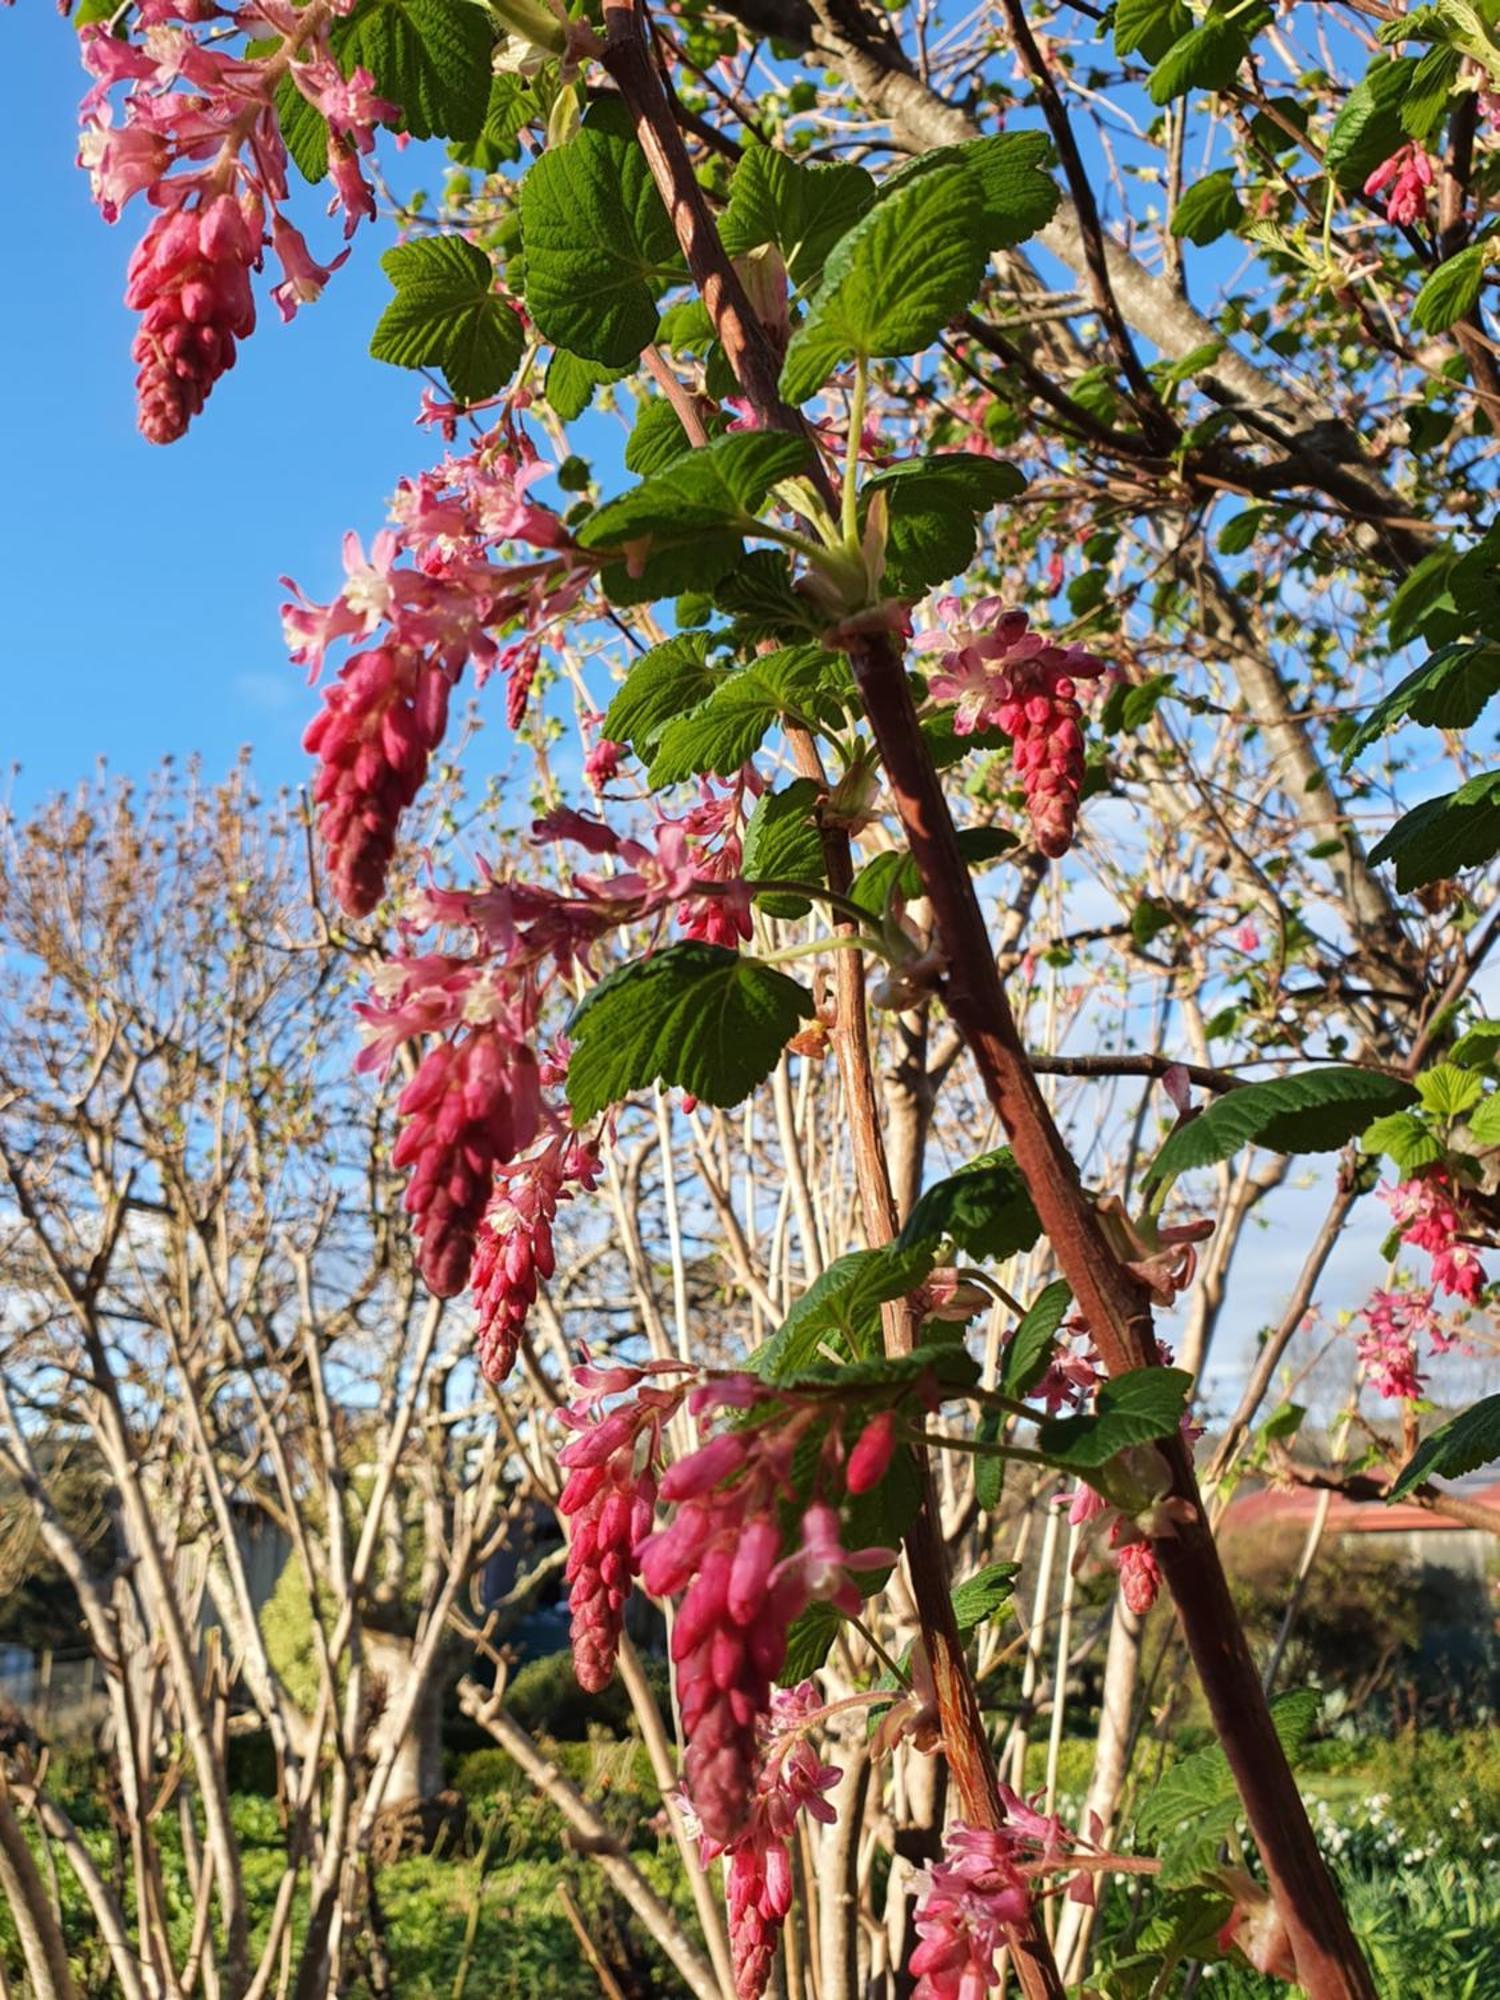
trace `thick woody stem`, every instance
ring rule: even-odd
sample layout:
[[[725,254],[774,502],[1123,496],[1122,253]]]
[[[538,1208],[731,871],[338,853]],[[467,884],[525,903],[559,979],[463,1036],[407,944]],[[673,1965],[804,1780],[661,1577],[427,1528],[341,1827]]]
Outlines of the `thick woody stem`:
[[[996,967],[978,898],[962,860],[947,802],[920,731],[901,655],[885,634],[849,638],[846,649],[947,960],[944,997],[1008,1137],[1047,1236],[1111,1378],[1157,1362],[1150,1300],[1114,1254],[1032,1073]],[[1155,1548],[1294,1951],[1300,1979],[1311,2000],[1375,2000],[1373,1985],[1323,1861],[1271,1717],[1206,1519],[1188,1450],[1179,1436],[1160,1445],[1170,1466],[1175,1494],[1191,1503],[1191,1517]]]
[[[802,417],[779,398],[779,361],[727,257],[682,143],[636,7],[605,5],[606,48],[603,63],[620,90],[689,266],[737,378],[760,418],[770,427],[797,432],[806,429]],[[974,1826],[997,1827],[1004,1820],[997,1775],[953,1608],[930,1468],[922,1454],[923,1498],[904,1543],[933,1675],[945,1747],[964,1818]],[[892,1240],[898,1223],[886,1158],[867,1032],[863,961],[858,953],[841,949],[835,955],[835,1048],[844,1089],[865,1232],[872,1248]],[[1041,1923],[1030,1921],[1007,1936],[1024,2000],[1062,2000],[1063,1987]],[[847,833],[831,827],[823,835],[830,889],[846,893],[853,875]],[[910,1351],[916,1338],[910,1310],[900,1303],[885,1310],[886,1346],[890,1352]],[[791,732],[799,769],[821,782],[824,776],[814,743],[805,733]],[[825,498],[833,497],[824,473]]]

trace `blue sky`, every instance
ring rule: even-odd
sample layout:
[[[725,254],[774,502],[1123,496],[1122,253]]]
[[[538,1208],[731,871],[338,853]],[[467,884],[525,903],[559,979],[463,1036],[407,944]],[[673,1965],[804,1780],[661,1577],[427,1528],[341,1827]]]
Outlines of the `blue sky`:
[[[185,440],[164,449],[145,444],[134,427],[132,316],[122,305],[125,265],[149,215],[138,197],[113,229],[100,218],[75,160],[77,104],[85,85],[71,26],[35,0],[3,21],[11,89],[0,133],[0,171],[9,189],[10,269],[15,276],[0,323],[0,378],[8,384],[0,425],[8,474],[0,502],[0,531],[13,590],[5,628],[0,766],[22,766],[9,794],[23,808],[86,774],[100,755],[124,775],[144,776],[164,753],[202,752],[209,774],[220,772],[248,742],[263,784],[297,781],[307,767],[297,742],[316,701],[280,643],[278,575],[290,572],[314,595],[334,587],[344,529],[374,530],[397,478],[430,456],[430,440],[413,428],[419,379],[366,358],[368,336],[390,292],[377,260],[390,232],[369,231],[319,302],[286,327],[267,302],[257,331]],[[313,206],[307,225],[315,252],[336,249],[339,229]]]

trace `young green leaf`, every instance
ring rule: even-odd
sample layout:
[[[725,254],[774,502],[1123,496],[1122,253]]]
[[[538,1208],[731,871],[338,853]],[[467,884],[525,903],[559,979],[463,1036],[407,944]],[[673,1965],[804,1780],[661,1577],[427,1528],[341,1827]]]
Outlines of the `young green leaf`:
[[[811,397],[837,368],[853,358],[892,358],[920,352],[968,305],[980,288],[985,268],[984,196],[977,180],[966,167],[954,164],[924,172],[875,205],[836,245],[825,266],[823,281],[807,315],[791,339],[782,372],[781,393],[794,405]]]
[[[798,779],[779,790],[764,793],[757,802],[745,829],[742,870],[746,879],[773,879],[805,882],[819,889],[827,885],[824,851],[815,815],[820,787],[812,779]],[[756,904],[770,916],[793,920],[807,914],[812,906],[806,897],[773,892],[756,896]]]
[[[1417,1074],[1414,1080],[1423,1108],[1436,1118],[1449,1119],[1460,1116],[1478,1104],[1483,1092],[1482,1078],[1470,1071],[1450,1062],[1443,1062]]]
[[[566,424],[575,421],[588,408],[597,387],[622,379],[627,370],[608,368],[562,349],[557,349],[548,364],[544,380],[544,397],[553,414]]]
[[[886,588],[917,594],[962,573],[974,559],[979,518],[997,503],[1024,491],[1024,477],[1006,462],[964,451],[906,460],[867,479],[863,495],[885,492],[889,518]]]
[[[1149,63],[1156,64],[1192,26],[1192,15],[1182,0],[1117,0],[1114,12],[1114,39],[1117,52],[1122,56],[1138,51]]]
[[[1431,333],[1443,332],[1470,315],[1478,301],[1490,250],[1488,242],[1472,244],[1448,258],[1428,275],[1421,286],[1413,303],[1411,317],[1415,326]]]
[[[717,607],[735,619],[735,636],[753,645],[765,640],[795,641],[817,638],[822,628],[811,601],[794,588],[789,560],[779,549],[762,548],[750,551],[714,585],[713,598]]]
[[[1173,211],[1170,222],[1170,233],[1200,246],[1204,246],[1237,229],[1244,220],[1244,209],[1235,186],[1233,173],[1226,169],[1210,174],[1186,189]]]
[[[729,256],[737,257],[771,245],[781,252],[793,285],[801,291],[816,281],[834,244],[859,221],[875,199],[875,182],[863,168],[854,165],[806,166],[770,146],[752,145],[742,154],[731,179],[729,204],[720,222],[720,234]]]
[[[1227,16],[1210,13],[1203,22],[1175,42],[1154,69],[1146,87],[1153,104],[1164,105],[1196,88],[1211,90],[1226,90],[1236,79],[1240,66],[1249,53],[1249,44],[1241,27]]]
[[[1053,1464],[1075,1470],[1100,1468],[1124,1449],[1171,1435],[1178,1427],[1194,1382],[1192,1375],[1182,1369],[1153,1367],[1140,1369],[1100,1385],[1092,1414],[1047,1420],[1038,1427],[1037,1447]]]
[[[1454,792],[1422,803],[1395,823],[1371,852],[1371,862],[1395,862],[1397,888],[1405,892],[1483,864],[1500,851],[1500,773],[1490,772],[1474,778]]]
[[[1360,1136],[1360,1145],[1364,1152],[1388,1156],[1404,1177],[1424,1167],[1435,1164],[1444,1157],[1444,1150],[1419,1115],[1411,1111],[1399,1111],[1376,1118]]]
[[[658,319],[655,298],[680,270],[679,246],[638,145],[597,127],[585,126],[569,143],[543,152],[521,181],[521,213],[526,253],[526,301],[541,335],[577,355],[613,368],[630,368],[655,335]]]
[[[390,249],[380,261],[396,292],[376,328],[369,347],[374,358],[408,368],[439,366],[458,400],[472,403],[497,393],[507,383],[520,362],[525,342],[520,319],[512,305],[495,291],[492,264],[483,251],[462,236],[448,235],[420,239]]]
[[[1335,1151],[1368,1127],[1374,1118],[1412,1102],[1417,1094],[1409,1083],[1379,1072],[1332,1066],[1244,1086],[1218,1098],[1196,1117],[1170,1134],[1151,1165],[1149,1179],[1154,1182],[1230,1158],[1251,1143],[1285,1154]]]
[[[711,662],[706,641],[695,635],[678,635],[645,653],[635,662],[605,715],[602,730],[606,739],[629,745],[638,757],[649,760],[663,729],[672,721],[701,704],[728,675],[729,670]]]
[[[1018,1399],[1027,1396],[1046,1372],[1055,1348],[1055,1336],[1072,1300],[1071,1290],[1065,1281],[1057,1280],[1047,1286],[1030,1306],[1006,1344],[1001,1360],[999,1388],[1007,1396]]]
[[[724,436],[671,462],[613,501],[604,503],[583,525],[577,537],[584,548],[602,549],[650,539],[653,544],[697,543],[705,530],[722,529],[744,532],[754,528],[756,514],[774,485],[806,469],[811,449],[806,439],[773,432],[742,432]]]
[[[1008,1148],[982,1156],[926,1191],[916,1203],[898,1239],[905,1245],[936,1244],[948,1239],[973,1258],[997,1261],[1031,1249],[1041,1234],[1040,1224],[1020,1170]]]
[[[1500,644],[1484,638],[1450,643],[1431,652],[1426,660],[1378,702],[1351,737],[1343,752],[1343,766],[1346,771],[1357,756],[1406,718],[1433,728],[1460,729],[1471,727],[1500,688]]]
[[[832,1344],[856,1360],[879,1346],[880,1305],[912,1292],[928,1275],[934,1260],[931,1247],[894,1244],[851,1253],[834,1260],[791,1310],[780,1328],[747,1359],[746,1368],[764,1379],[781,1384],[815,1366],[825,1344]]]
[[[990,1564],[954,1587],[951,1600],[960,1638],[965,1640],[998,1615],[1013,1597],[1019,1564],[1002,1562]]]
[[[770,729],[783,720],[810,724],[840,720],[852,689],[844,658],[814,646],[798,646],[763,655],[726,676],[697,708],[668,722],[656,740],[648,774],[655,789],[699,774],[731,775],[752,757]]]
[[[1500,1457],[1500,1395],[1492,1395],[1465,1410],[1424,1439],[1386,1495],[1388,1503],[1397,1501],[1432,1478],[1455,1479]]]
[[[1134,1831],[1138,1844],[1160,1844],[1165,1885],[1182,1887],[1214,1866],[1221,1841],[1240,1818],[1242,1810],[1234,1778],[1224,1751],[1215,1743],[1172,1766],[1138,1808]],[[1294,1762],[1319,1715],[1322,1697],[1314,1690],[1295,1690],[1271,1702],[1272,1724],[1289,1760]]]
[[[565,1089],[577,1125],[655,1083],[678,1088],[715,1107],[735,1106],[773,1070],[782,1048],[814,1010],[809,991],[776,968],[713,945],[687,940],[619,968],[594,987],[574,1012],[568,1028],[574,1044]]]

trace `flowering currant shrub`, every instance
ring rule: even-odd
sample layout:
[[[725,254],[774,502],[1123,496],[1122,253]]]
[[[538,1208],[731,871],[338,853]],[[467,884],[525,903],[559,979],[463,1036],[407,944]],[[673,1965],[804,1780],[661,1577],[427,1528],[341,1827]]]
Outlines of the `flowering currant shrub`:
[[[1027,87],[967,115],[865,15],[605,5],[151,0],[80,28],[89,88],[80,154],[107,220],[150,212],[128,274],[141,429],[156,444],[182,436],[252,330],[268,250],[286,318],[329,280],[293,217],[292,173],[324,190],[344,239],[377,214],[374,147],[442,137],[465,172],[439,209],[402,207],[375,357],[430,374],[420,412],[431,462],[402,480],[368,546],[351,531],[329,602],[287,585],[287,646],[323,690],[306,735],[324,911],[367,958],[362,1069],[400,1075],[396,1150],[420,1275],[435,1297],[469,1299],[478,1367],[501,1399],[523,1366],[553,1394],[574,1669],[593,1695],[627,1662],[633,1598],[665,1613],[680,1761],[670,1807],[691,1867],[718,1882],[738,2000],[764,1993],[803,1879],[806,1829],[880,1805],[882,1760],[942,1760],[948,1810],[924,1828],[886,1923],[918,1998],[1062,1994],[1102,1878],[1141,1876],[1157,1912],[1110,1992],[1157,1993],[1186,1959],[1228,1955],[1318,1997],[1374,1992],[1289,1767],[1317,1704],[1268,1697],[1234,1614],[1199,1477],[1193,1368],[1176,1367],[1155,1322],[1221,1286],[1237,1227],[1296,1155],[1341,1154],[1334,1234],[1378,1179],[1393,1231],[1345,1345],[1360,1386],[1404,1410],[1399,1444],[1375,1450],[1381,1491],[1422,1493],[1500,1447],[1493,1402],[1418,1440],[1427,1364],[1476,1340],[1489,1298],[1500,1034],[1463,1022],[1488,938],[1453,876],[1486,866],[1500,840],[1490,776],[1399,812],[1368,856],[1319,757],[1355,762],[1400,725],[1463,730],[1498,688],[1494,544],[1409,554],[1406,505],[1332,419],[1254,398],[1234,311],[1211,327],[1168,285],[1147,328],[1128,323],[1147,276],[1107,234],[1052,51],[1010,0],[996,19]],[[1265,12],[1115,9],[1122,89],[1182,120],[1193,90],[1225,96],[1250,134],[1200,186],[1175,185],[1171,254],[1236,228],[1276,274],[1282,340],[1297,290],[1322,287],[1359,337],[1386,337],[1351,291],[1371,270],[1412,292],[1408,320],[1497,396],[1477,304],[1491,250],[1470,231],[1475,151],[1500,56],[1477,16],[1446,4],[1411,17],[1341,103],[1271,106],[1253,86]],[[803,1253],[804,1286],[756,1302],[764,1337],[723,1365],[681,1324],[602,1338],[558,1380],[528,1341],[561,1228],[617,1173],[623,1107],[650,1098],[663,1123],[764,1101],[789,1122],[791,1063],[837,1072],[857,1231]],[[950,1577],[940,1497],[951,1461],[971,1462],[976,1509],[992,1509],[1009,1463],[1053,1483],[1051,1533],[1118,1586],[1121,1631],[1170,1603],[1219,1740],[1122,1828],[1114,1795],[1073,1824],[1002,1777],[974,1672],[976,1638],[1014,1587],[1009,1564]],[[1407,571],[1390,645],[1429,650],[1374,708],[1320,734],[1288,691],[1289,633],[1256,650],[1254,581],[1196,572],[1209,614],[1191,639],[1160,635],[1193,599],[1172,549],[1144,618],[1116,603],[1118,528],[1140,488],[1146,515],[1265,494],[1226,525],[1218,551],[1309,564],[1326,513],[1346,532],[1363,590],[1383,562]],[[1180,1048],[1094,1051],[1073,1073],[1145,1082],[1126,1173],[1102,1187],[1039,1080],[1068,1061],[1038,1042],[1026,997],[1076,946],[1017,953],[980,898],[1024,916],[1081,862],[1118,871],[1120,842],[1142,886],[1108,946],[1179,976]],[[940,1016],[1001,1146],[898,1197],[871,1049]],[[419,805],[470,698],[538,756],[522,843],[485,860],[428,837]],[[756,117],[749,32],[843,69],[868,115],[869,146],[796,144],[796,92],[779,68],[767,117]],[[1456,919],[1436,997],[1382,865]],[[1031,240],[1075,263],[1085,290],[1023,333]],[[1285,856],[1244,857],[1237,791],[1291,800]],[[1221,778],[1186,815],[1183,740],[1220,715]],[[1174,842],[1206,857],[1197,906],[1152,887]],[[876,1778],[848,1788],[833,1747],[854,1716],[872,1739]],[[891,1602],[911,1610],[898,1658],[874,1630]],[[1364,247],[1331,249],[1334,209],[1356,211]],[[1208,655],[1225,674],[1216,698],[1178,678]],[[1291,1477],[1285,1424],[1257,1445]],[[1242,1812],[1249,1847],[1226,1866],[1219,1848]],[[1320,490],[1304,545],[1292,490]],[[1325,113],[1313,170],[1290,157]],[[1420,283],[1400,263],[1406,231],[1425,254]],[[1058,428],[1027,444],[1033,406]],[[1259,173],[1250,214],[1233,178]]]

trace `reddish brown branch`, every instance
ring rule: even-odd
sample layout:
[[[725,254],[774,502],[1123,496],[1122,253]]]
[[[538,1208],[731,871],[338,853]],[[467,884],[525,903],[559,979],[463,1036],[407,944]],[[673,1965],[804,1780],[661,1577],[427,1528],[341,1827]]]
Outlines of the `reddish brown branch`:
[[[1011,1143],[1048,1239],[1112,1377],[1156,1362],[1157,1348],[1149,1303],[1139,1284],[1118,1262],[1035,1080],[1000,980],[973,884],[961,858],[947,802],[920,731],[902,658],[887,637],[874,633],[849,642],[850,661],[946,957],[945,999]],[[1171,1468],[1174,1490],[1193,1510],[1176,1535],[1154,1546],[1294,1949],[1302,1983],[1311,2000],[1375,2000],[1369,1974],[1327,1872],[1270,1714],[1209,1528],[1186,1445],[1177,1437],[1161,1446]]]
[[[617,4],[605,7],[607,45],[604,60],[634,119],[636,132],[694,278],[737,379],[763,422],[781,430],[804,431],[803,417],[781,401],[778,359],[728,258],[691,167],[636,7]],[[933,1675],[945,1747],[964,1818],[972,1825],[996,1827],[1004,1820],[997,1775],[955,1617],[930,1470],[923,1456],[923,1498],[904,1540],[912,1583]],[[859,953],[836,953],[834,1044],[844,1088],[865,1231],[872,1248],[892,1240],[897,1226],[868,1041],[863,963]],[[1035,1918],[1007,1933],[1010,1951],[1025,2000],[1063,2000],[1063,1987],[1044,1928]],[[830,887],[845,892],[853,875],[847,833],[830,826],[823,837]],[[910,1351],[915,1334],[910,1309],[898,1302],[885,1311],[887,1351]],[[799,768],[822,783],[824,775],[812,738],[791,732]],[[821,484],[832,493],[820,462]]]

